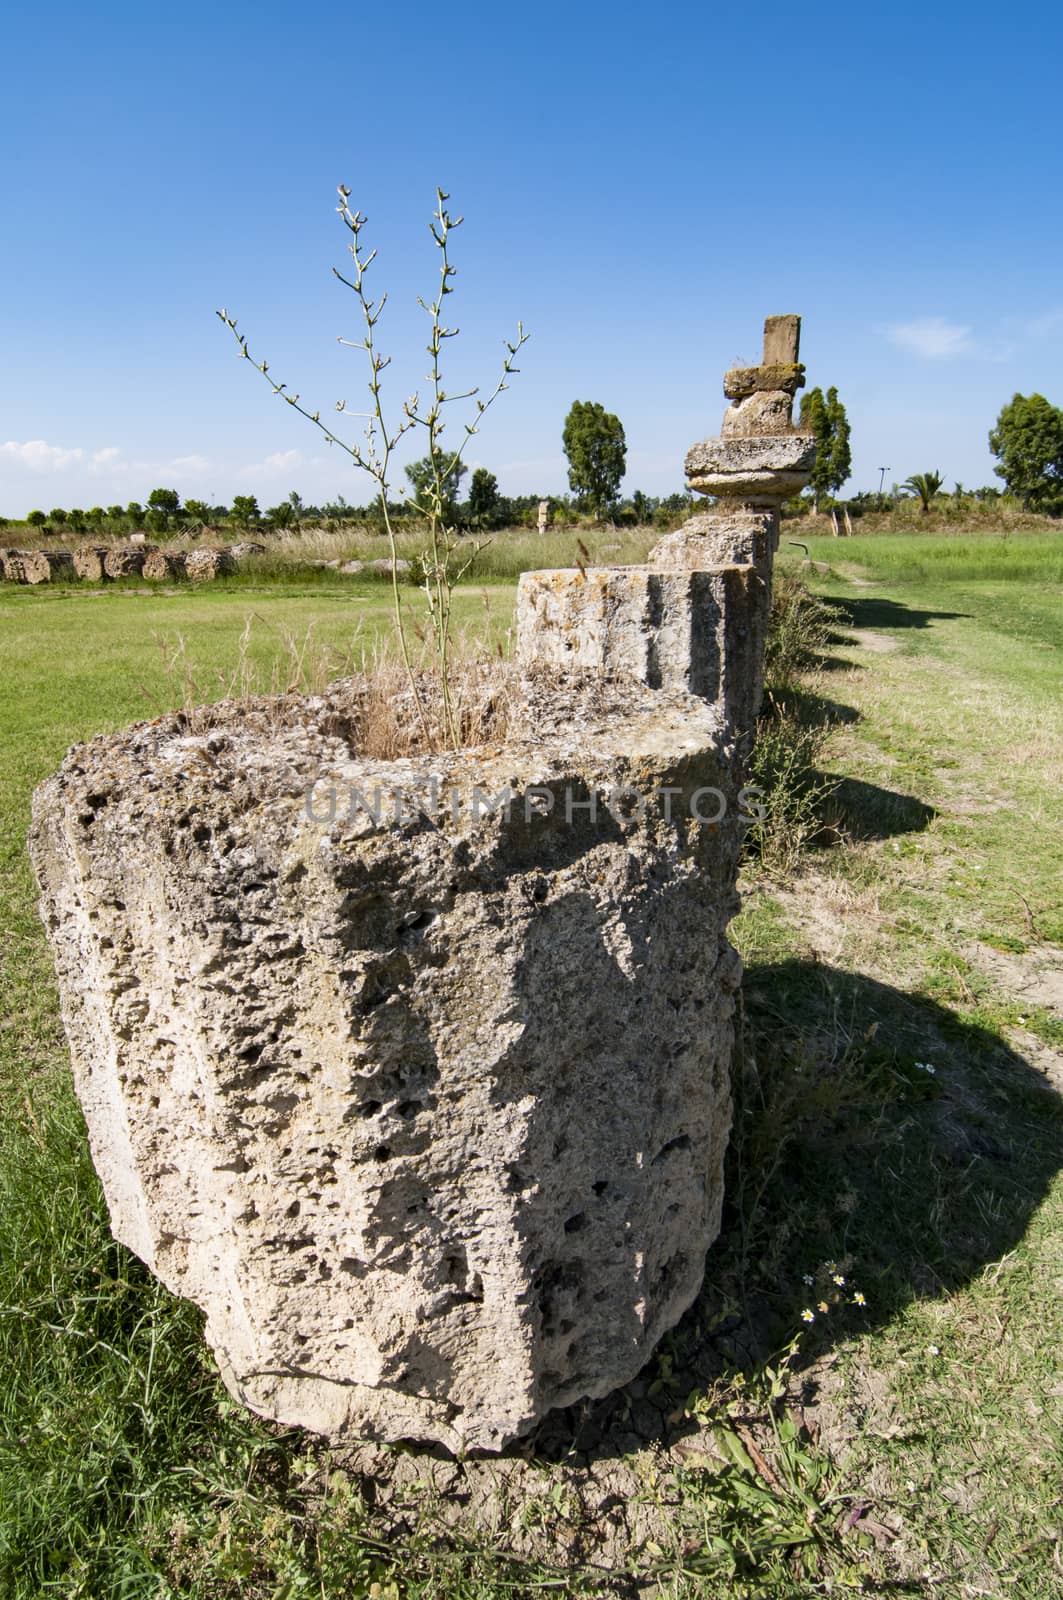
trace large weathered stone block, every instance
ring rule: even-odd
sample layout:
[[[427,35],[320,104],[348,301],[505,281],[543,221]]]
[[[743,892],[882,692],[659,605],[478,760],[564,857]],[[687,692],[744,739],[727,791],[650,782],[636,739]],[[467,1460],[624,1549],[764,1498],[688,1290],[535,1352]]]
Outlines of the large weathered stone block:
[[[793,433],[792,411],[793,397],[784,391],[767,390],[754,393],[744,400],[735,402],[725,411],[722,427],[722,438],[786,434]]]
[[[725,373],[723,383],[724,394],[731,400],[741,400],[759,391],[784,391],[792,395],[805,384],[805,369],[800,363],[786,363],[743,368],[734,368]]]
[[[762,577],[770,582],[773,558],[778,544],[778,518],[768,511],[723,509],[697,513],[671,533],[663,537],[648,555],[649,564],[657,568],[690,570],[737,564],[755,566]]]
[[[753,567],[732,565],[699,570],[677,566],[670,571],[648,566],[586,569],[558,569],[522,573],[519,581],[516,619],[518,660],[528,665],[539,661],[560,667],[629,673],[652,688],[683,689],[716,703],[734,730],[744,733],[751,728],[760,700],[760,655],[763,645],[759,620],[767,590],[763,577]]]
[[[15,583],[33,585],[49,582],[56,578],[68,578],[74,575],[73,561],[69,552],[45,550],[16,550],[10,549],[3,552],[3,573],[6,580]]]
[[[193,582],[211,581],[221,576],[231,574],[237,570],[237,563],[227,548],[198,548],[187,553],[185,564],[186,575]]]
[[[109,550],[109,546],[87,544],[76,549],[73,556],[74,575],[85,581],[102,582],[106,576],[104,563]]]
[[[146,555],[150,552],[148,547],[114,546],[108,550],[104,559],[104,571],[106,576],[113,579],[141,575]]]
[[[706,439],[692,446],[686,457],[685,468],[688,484],[693,491],[754,504],[779,502],[805,485],[815,460],[816,444],[814,437],[806,434],[790,433],[773,436],[736,436]]]
[[[142,574],[145,579],[151,581],[163,581],[180,578],[186,576],[187,555],[181,551],[153,549],[144,557]]]
[[[798,362],[800,347],[801,317],[795,314],[772,315],[765,319],[764,328],[762,363],[766,367],[779,364],[793,364]]]
[[[31,848],[56,961],[77,1086],[115,1231],[173,1290],[197,1302],[230,1390],[261,1414],[328,1434],[434,1438],[450,1446],[500,1446],[552,1409],[628,1381],[695,1296],[720,1215],[737,960],[726,940],[740,833],[733,742],[718,709],[692,696],[583,674],[526,681],[504,742],[445,756],[383,763],[358,756],[362,702],[351,684],[327,697],[216,707],[193,730],[178,716],[79,746],[35,795]],[[497,805],[476,815],[475,785]]]

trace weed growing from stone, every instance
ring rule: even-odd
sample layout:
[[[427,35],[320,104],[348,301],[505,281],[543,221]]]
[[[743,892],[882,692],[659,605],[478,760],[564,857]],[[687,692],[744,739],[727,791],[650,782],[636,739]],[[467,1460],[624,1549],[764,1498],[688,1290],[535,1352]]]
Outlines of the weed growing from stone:
[[[450,196],[437,187],[431,232],[439,254],[438,283],[435,297],[417,301],[430,320],[428,394],[424,401],[416,390],[404,401],[400,417],[391,423],[383,403],[382,378],[392,358],[379,352],[375,332],[388,295],[370,299],[365,280],[377,251],[367,251],[362,238],[367,218],[349,205],[350,189],[340,185],[338,212],[350,236],[348,249],[355,267],[351,278],[333,268],[334,276],[356,296],[364,325],[361,339],[339,341],[365,352],[369,369],[370,410],[354,414],[366,422],[363,443],[342,438],[322,420],[319,410],[301,405],[299,395],[271,378],[267,361],[253,361],[244,335],[224,308],[217,313],[236,338],[242,357],[253,362],[279,397],[316,427],[375,482],[383,525],[389,542],[395,631],[413,698],[427,741],[432,722],[425,704],[424,687],[414,670],[401,597],[396,527],[389,503],[394,456],[405,436],[423,430],[429,467],[416,488],[410,504],[424,518],[428,540],[413,562],[426,598],[442,705],[441,720],[445,743],[456,749],[461,743],[460,717],[451,672],[453,595],[484,541],[465,539],[455,524],[451,490],[468,443],[478,432],[483,416],[508,385],[507,379],[516,372],[515,359],[528,336],[519,322],[515,343],[506,342],[501,376],[485,400],[476,388],[449,395],[443,382],[442,353],[446,343],[460,332],[444,320],[444,307],[457,271],[450,258],[450,237],[464,218],[451,216],[446,206]],[[446,408],[467,400],[475,403],[472,419],[463,423],[460,442],[444,442]],[[347,414],[346,401],[338,401],[334,410]]]

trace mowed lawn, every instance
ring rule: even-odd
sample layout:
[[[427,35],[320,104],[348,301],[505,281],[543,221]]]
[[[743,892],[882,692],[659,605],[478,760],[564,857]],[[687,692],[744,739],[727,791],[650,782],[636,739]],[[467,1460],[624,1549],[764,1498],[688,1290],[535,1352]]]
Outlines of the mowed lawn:
[[[30,792],[75,741],[200,697],[320,680],[371,650],[389,628],[387,588],[269,584],[172,591],[0,591],[0,1594],[105,1597],[484,1597],[540,1594],[795,1597],[824,1593],[1046,1596],[1060,1583],[1063,1230],[1063,1006],[1063,540],[813,539],[811,583],[840,609],[829,661],[808,694],[834,727],[826,757],[828,826],[793,878],[773,882],[748,864],[735,936],[746,960],[747,1045],[741,1065],[724,1234],[711,1254],[705,1294],[646,1378],[686,1437],[624,1455],[653,1534],[609,1554],[579,1507],[596,1466],[578,1454],[536,1464],[537,1500],[520,1505],[490,1462],[457,1464],[472,1512],[443,1518],[426,1502],[378,1495],[316,1441],[251,1420],[225,1397],[199,1339],[199,1319],[112,1242],[68,1080],[65,1044],[24,846]],[[462,591],[459,624],[504,639],[514,590]],[[506,1513],[485,1512],[485,1482]]]

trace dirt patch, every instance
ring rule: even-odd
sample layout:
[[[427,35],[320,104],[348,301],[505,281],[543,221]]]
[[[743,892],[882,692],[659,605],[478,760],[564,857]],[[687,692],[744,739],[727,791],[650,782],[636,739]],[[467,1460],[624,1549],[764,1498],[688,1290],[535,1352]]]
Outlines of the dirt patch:
[[[865,588],[875,587],[872,581],[865,576],[867,569],[852,563],[834,563],[834,570],[856,587]]]
[[[991,977],[1006,991],[1022,1001],[1063,1014],[1063,951],[1049,947],[1042,947],[1020,954],[1001,951],[977,941],[970,941],[962,947],[962,953],[974,965]]]
[[[1057,1050],[1021,1028],[1015,1028],[1007,1031],[1009,1045],[1016,1055],[1026,1061],[1027,1065],[1043,1079],[1046,1087],[1063,1095],[1063,1051]]]
[[[892,636],[878,632],[872,629],[850,629],[849,632],[853,641],[873,653],[891,653],[899,649],[899,642]]]

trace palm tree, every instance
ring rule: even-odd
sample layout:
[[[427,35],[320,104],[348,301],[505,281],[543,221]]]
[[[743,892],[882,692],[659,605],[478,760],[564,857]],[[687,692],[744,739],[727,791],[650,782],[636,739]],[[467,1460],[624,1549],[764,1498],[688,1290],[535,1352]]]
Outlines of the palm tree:
[[[920,499],[922,515],[927,513],[931,502],[943,485],[944,477],[939,471],[911,475],[904,482],[901,487]]]

